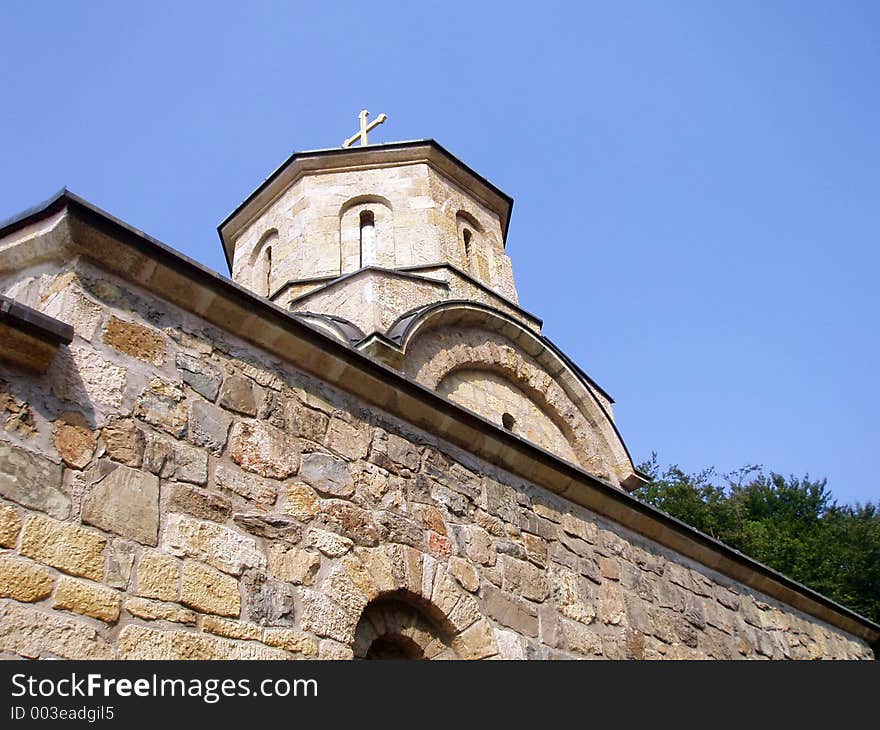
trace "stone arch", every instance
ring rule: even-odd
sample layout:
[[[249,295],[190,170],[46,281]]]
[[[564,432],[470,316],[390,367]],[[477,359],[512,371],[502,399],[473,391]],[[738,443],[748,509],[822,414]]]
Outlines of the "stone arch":
[[[479,222],[473,215],[463,210],[458,210],[455,215],[457,238],[457,245],[460,252],[461,268],[475,278],[488,283],[491,279],[491,248],[488,244],[483,226]]]
[[[373,601],[364,609],[356,630],[353,651],[354,659],[458,659],[452,644],[452,636],[415,605],[402,597],[389,595]]]
[[[609,413],[610,399],[602,393],[548,341],[505,314],[486,305],[463,300],[443,302],[406,315],[390,328],[388,335],[401,343],[404,373],[421,384],[436,390],[445,376],[462,369],[494,370],[518,386],[539,404],[570,441],[580,466],[593,474],[631,489],[642,483]]]
[[[448,573],[446,563],[416,548],[397,544],[386,544],[371,548],[359,548],[345,560],[345,568],[350,580],[364,598],[358,604],[358,613],[351,616],[351,645],[355,658],[365,658],[373,641],[381,637],[395,645],[403,654],[413,657],[436,658],[481,659],[497,654],[494,630],[483,614],[475,597],[464,590]],[[346,591],[345,605],[352,606],[350,591]]]
[[[393,211],[390,201],[386,198],[376,195],[362,195],[350,199],[341,206],[339,214],[340,236],[340,274],[350,273],[366,266],[394,267],[396,258],[394,238]],[[369,221],[369,229],[364,225]],[[369,230],[369,238],[364,235]]]
[[[273,263],[272,256],[277,253],[278,231],[274,228],[269,228],[260,238],[250,253],[248,260],[250,272],[251,289],[258,294],[268,297],[272,292]]]

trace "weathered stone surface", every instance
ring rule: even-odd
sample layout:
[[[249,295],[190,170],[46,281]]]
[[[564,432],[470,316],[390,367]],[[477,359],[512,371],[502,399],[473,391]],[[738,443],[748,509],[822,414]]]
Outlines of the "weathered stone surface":
[[[125,369],[107,361],[97,352],[90,348],[74,345],[70,346],[67,352],[59,351],[46,374],[52,385],[52,392],[59,398],[82,407],[89,404],[104,408],[118,409],[122,404],[127,378]]]
[[[221,496],[193,486],[183,484],[171,483],[169,487],[168,499],[166,507],[169,511],[186,513],[199,518],[220,522],[226,521],[232,513],[232,506],[229,500]]]
[[[316,640],[307,634],[295,630],[283,628],[266,628],[263,633],[263,641],[266,645],[310,657],[318,656],[318,648]]]
[[[0,504],[0,547],[10,548],[14,548],[21,530],[21,522],[16,510],[12,506]]]
[[[205,358],[195,357],[183,353],[179,353],[176,358],[176,365],[183,381],[199,394],[211,401],[216,399],[222,379],[222,370]]]
[[[284,513],[301,520],[307,520],[317,515],[321,511],[320,500],[317,494],[312,488],[305,484],[301,483],[292,483],[285,486],[286,502],[284,506]]]
[[[356,544],[370,546],[378,544],[380,537],[380,532],[373,520],[373,513],[348,502],[337,500],[328,500],[322,504],[321,523],[329,527],[335,532],[350,539]],[[410,526],[398,523],[401,530],[395,534],[399,536]],[[387,530],[386,534],[391,532],[386,524],[382,531]]]
[[[198,484],[206,484],[207,478],[208,454],[204,451],[181,442],[165,438],[154,434],[150,434],[145,448],[143,465],[146,469],[164,479],[182,481]]]
[[[114,316],[108,322],[103,333],[103,341],[121,352],[148,363],[159,366],[164,364],[166,352],[165,338],[158,332],[140,324],[121,320]]]
[[[311,453],[303,456],[298,477],[321,493],[339,497],[350,497],[354,491],[354,481],[345,461],[323,453]]]
[[[387,441],[387,453],[389,458],[394,462],[414,472],[419,470],[420,463],[420,455],[418,449],[410,442],[394,434],[388,434]]]
[[[285,479],[297,472],[300,461],[300,451],[298,441],[281,430],[261,421],[239,421],[233,425],[229,440],[229,453],[232,459],[244,469],[265,477],[277,479]]]
[[[332,532],[316,529],[309,530],[307,541],[308,547],[316,549],[331,558],[335,558],[340,557],[349,551],[353,545],[353,541],[347,538]]]
[[[101,436],[108,458],[130,467],[139,467],[142,462],[145,446],[145,438],[143,433],[131,419],[116,420],[101,430]]]
[[[346,644],[353,642],[355,630],[359,616],[351,616],[327,597],[318,592],[306,589],[303,593],[302,602],[303,607],[302,628],[323,637],[331,638]]]
[[[523,638],[514,632],[499,629],[495,629],[495,643],[498,650],[498,654],[497,658],[503,660],[526,660],[527,656],[525,651]]]
[[[188,439],[195,445],[205,447],[215,454],[220,454],[225,446],[233,417],[218,407],[201,400],[194,400],[190,407],[188,427]]]
[[[561,619],[560,626],[565,648],[583,655],[601,656],[603,652],[601,637],[596,630],[583,624],[565,619]]]
[[[71,506],[69,497],[61,491],[62,475],[62,467],[41,456],[12,445],[6,442],[0,441],[0,495],[23,506],[45,512],[54,518],[63,519],[69,515]]]
[[[137,569],[138,587],[138,595],[148,598],[153,598],[165,601],[176,601],[179,594],[179,561],[171,555],[150,551],[144,553],[141,558]]]
[[[538,637],[538,621],[537,612],[530,606],[523,601],[507,594],[490,584],[484,584],[480,591],[480,603],[486,615],[494,619],[503,626],[507,627],[527,636]]]
[[[233,575],[240,575],[245,568],[262,567],[266,564],[266,559],[253,538],[239,533],[227,527],[211,522],[199,520],[180,514],[169,514],[167,518],[162,543],[164,549],[171,554],[195,558]]]
[[[262,628],[253,624],[228,619],[215,616],[204,616],[202,622],[202,630],[211,633],[228,638],[235,639],[258,641],[262,638]]]
[[[617,625],[622,621],[626,613],[623,596],[623,594],[618,584],[610,582],[604,582],[599,588],[598,604],[599,616],[605,624]]]
[[[130,582],[134,562],[140,548],[134,543],[116,539],[111,542],[107,552],[107,561],[105,581],[111,587],[126,590]]]
[[[100,581],[104,573],[104,563],[103,552],[107,539],[96,532],[71,524],[60,522],[40,515],[32,514],[27,517],[23,530],[19,551],[23,555],[67,573]]]
[[[283,516],[261,513],[238,513],[232,518],[236,525],[250,534],[273,540],[278,540],[290,543],[297,543],[302,539],[303,529],[300,525]]]
[[[158,378],[154,378],[147,389],[139,396],[135,405],[134,413],[136,417],[176,438],[181,438],[185,435],[187,426],[187,411],[182,389],[176,384]]]
[[[81,417],[77,418],[72,414],[65,414],[74,422],[69,422],[63,417],[56,421],[53,436],[53,442],[64,463],[71,468],[82,469],[90,462],[95,451],[97,443],[97,435],[82,422]]]
[[[44,567],[25,559],[7,554],[0,554],[0,598],[10,598],[23,602],[33,602],[41,600],[51,594],[54,583],[54,575]]]
[[[592,599],[590,586],[582,577],[563,568],[555,568],[550,572],[553,591],[553,598],[563,616],[587,625],[592,622],[596,615],[596,608]]]
[[[250,417],[257,416],[258,404],[261,399],[261,391],[251,379],[238,375],[231,375],[226,377],[220,389],[218,403],[224,408]]]
[[[112,647],[91,627],[61,614],[48,613],[37,608],[16,603],[6,600],[0,600],[0,625],[3,629],[0,633],[0,650],[28,658],[59,657],[70,659],[111,659],[113,655]]]
[[[241,611],[241,599],[238,580],[194,561],[184,561],[181,582],[181,603],[202,612],[237,618]]]
[[[454,557],[449,560],[449,567],[450,573],[459,583],[466,590],[470,592],[476,592],[479,587],[479,577],[476,570],[469,561],[461,558]]]
[[[274,482],[256,477],[234,466],[223,463],[219,463],[216,468],[215,479],[217,486],[231,491],[246,499],[254,501],[268,506],[274,504],[277,498],[277,489]]]
[[[527,562],[505,556],[503,563],[503,590],[514,593],[535,601],[543,601],[549,593],[548,583],[544,572]]]
[[[123,659],[158,660],[285,660],[290,657],[286,652],[251,641],[242,642],[184,630],[162,631],[135,625],[128,625],[120,632],[118,656]]]
[[[350,460],[362,459],[366,457],[369,449],[370,435],[368,428],[355,426],[339,418],[335,417],[330,420],[325,438],[325,444],[329,449],[343,457]]]
[[[250,571],[243,577],[243,584],[247,617],[251,622],[264,626],[274,626],[295,625],[295,604],[296,592],[294,588],[286,583],[275,580],[258,571]]]
[[[83,502],[83,522],[147,545],[156,545],[159,521],[159,480],[151,474],[119,465],[91,487]]]
[[[497,651],[494,632],[488,621],[482,620],[477,622],[456,637],[453,643],[454,648],[461,659],[470,660],[482,659],[495,655]]]
[[[125,600],[125,609],[132,615],[147,621],[160,620],[189,625],[195,625],[197,618],[197,614],[178,605],[129,595]],[[209,620],[221,620],[212,616],[204,616],[203,627]],[[203,630],[209,631],[208,627]]]
[[[112,623],[118,620],[121,602],[120,596],[118,592],[99,584],[62,576],[59,581],[54,597],[53,604],[54,609],[70,611],[99,619],[108,623]]]

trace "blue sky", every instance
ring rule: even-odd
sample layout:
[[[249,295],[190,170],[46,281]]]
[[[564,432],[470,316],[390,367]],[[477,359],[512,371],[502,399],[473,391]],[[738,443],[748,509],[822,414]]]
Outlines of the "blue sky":
[[[545,333],[617,398],[617,422],[637,461],[657,450],[661,462],[726,470],[752,462],[786,474],[825,476],[841,501],[880,499],[873,475],[880,438],[877,376],[880,298],[875,280],[880,258],[880,4],[793,2],[364,3],[4,2],[0,6],[0,89],[0,218],[42,201],[62,185],[225,275],[215,225],[293,150],[334,147],[355,130],[358,109],[390,115],[373,142],[432,137],[516,199],[508,242],[523,306],[545,320]]]

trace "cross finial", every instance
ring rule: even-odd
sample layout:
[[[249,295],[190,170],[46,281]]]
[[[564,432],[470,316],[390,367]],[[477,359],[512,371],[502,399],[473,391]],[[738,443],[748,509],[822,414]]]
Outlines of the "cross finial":
[[[369,113],[365,108],[359,112],[358,119],[359,117],[360,131],[344,141],[341,147],[346,148],[352,146],[356,141],[360,140],[361,146],[366,146],[368,143],[367,133],[387,120],[387,115],[383,113],[379,114],[375,120],[367,124],[367,120]]]

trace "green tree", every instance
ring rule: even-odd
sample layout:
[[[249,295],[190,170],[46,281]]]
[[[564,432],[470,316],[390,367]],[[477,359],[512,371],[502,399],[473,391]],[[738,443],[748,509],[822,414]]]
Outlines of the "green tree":
[[[730,474],[719,474],[712,468],[689,474],[676,465],[661,468],[655,455],[639,467],[649,476],[649,482],[635,491],[635,496],[840,603],[876,621],[880,621],[880,509],[874,504],[849,506],[837,504],[823,479],[787,477],[771,472],[767,475],[759,466],[747,466]]]

